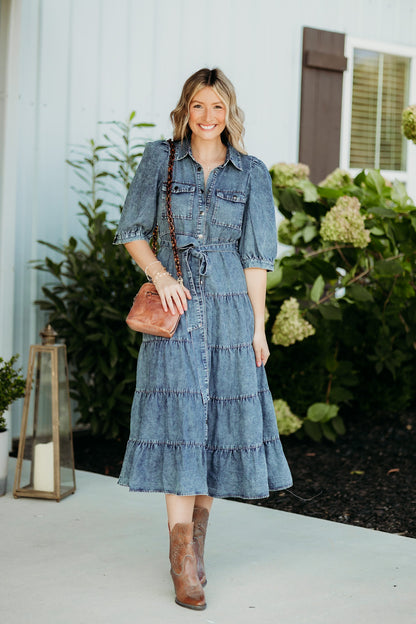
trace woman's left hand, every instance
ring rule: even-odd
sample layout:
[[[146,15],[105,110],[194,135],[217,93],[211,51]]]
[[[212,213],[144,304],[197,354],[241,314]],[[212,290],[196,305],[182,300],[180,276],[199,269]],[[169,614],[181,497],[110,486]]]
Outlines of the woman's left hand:
[[[270,354],[268,344],[266,338],[265,331],[262,329],[254,332],[252,344],[255,355],[256,364],[259,368],[262,364],[265,365],[267,361]]]

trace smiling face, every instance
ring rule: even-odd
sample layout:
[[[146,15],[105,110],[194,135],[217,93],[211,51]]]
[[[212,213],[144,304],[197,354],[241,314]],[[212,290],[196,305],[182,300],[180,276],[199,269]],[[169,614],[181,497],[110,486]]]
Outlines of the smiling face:
[[[218,139],[226,126],[226,107],[223,101],[219,97],[216,91],[211,87],[204,87],[198,91],[193,97],[190,103],[189,110],[189,119],[188,124],[193,134],[199,138],[206,140]]]

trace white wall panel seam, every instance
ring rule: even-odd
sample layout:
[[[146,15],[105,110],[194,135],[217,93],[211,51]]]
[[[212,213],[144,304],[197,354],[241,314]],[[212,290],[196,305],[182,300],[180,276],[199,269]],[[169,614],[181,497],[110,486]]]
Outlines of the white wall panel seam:
[[[33,178],[34,182],[33,194],[32,231],[31,259],[37,258],[38,223],[39,223],[39,193],[40,187],[39,182],[40,168],[39,170],[40,152],[40,124],[41,92],[41,61],[42,57],[43,9],[43,0],[39,0],[38,5],[38,23],[37,38],[36,61],[36,82],[35,101],[34,156],[34,160],[33,164],[34,174]],[[30,300],[31,304],[37,298],[38,292],[39,273],[35,270],[31,270],[30,275]],[[35,309],[35,314],[30,314],[29,333],[31,342],[36,342],[36,325],[37,315]]]
[[[73,60],[71,52],[69,50],[67,62],[67,93],[66,104],[65,127],[65,160],[70,158],[70,133],[72,114],[70,102],[72,101],[72,64]],[[63,197],[64,215],[64,222],[62,230],[63,237],[66,242],[70,234],[69,231],[69,216],[70,208],[69,185],[69,165],[66,165],[64,179],[65,181]],[[68,31],[68,39],[70,47],[73,43],[73,35],[74,5],[72,0],[70,0],[69,10]]]

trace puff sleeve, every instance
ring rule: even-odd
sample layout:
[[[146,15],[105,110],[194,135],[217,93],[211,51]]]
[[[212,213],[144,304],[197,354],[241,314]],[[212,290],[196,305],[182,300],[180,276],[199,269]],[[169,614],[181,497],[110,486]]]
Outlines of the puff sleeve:
[[[118,244],[124,244],[136,240],[145,240],[150,241],[157,218],[157,204],[160,166],[163,159],[163,150],[160,149],[161,141],[147,143],[140,163],[129,188],[113,243]]]
[[[239,242],[239,252],[243,268],[262,268],[272,272],[277,252],[277,233],[275,211],[270,174],[262,161],[252,157],[252,165],[249,178],[248,193],[243,219],[241,238]]]

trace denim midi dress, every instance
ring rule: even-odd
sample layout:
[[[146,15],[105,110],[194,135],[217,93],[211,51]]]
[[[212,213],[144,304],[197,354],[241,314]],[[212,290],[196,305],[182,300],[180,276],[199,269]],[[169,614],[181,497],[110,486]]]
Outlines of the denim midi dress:
[[[187,311],[181,316],[177,331],[171,339],[144,334],[138,357],[136,387],[132,404],[130,434],[118,483],[129,487],[131,491],[172,493],[179,495],[209,495],[213,497],[265,498],[272,491],[292,486],[291,474],[281,446],[272,399],[263,365],[257,368],[252,343],[254,328],[253,309],[248,295],[244,269],[250,267],[272,270],[277,249],[276,223],[270,176],[265,165],[255,157],[242,154],[228,144],[225,163],[211,171],[205,186],[203,170],[193,156],[189,141],[176,142],[171,201],[184,284],[192,292]],[[176,274],[165,205],[169,146],[168,141],[155,141],[147,145],[127,195],[114,242],[119,244],[141,239],[149,241],[156,223],[159,227],[159,259],[172,275]]]

